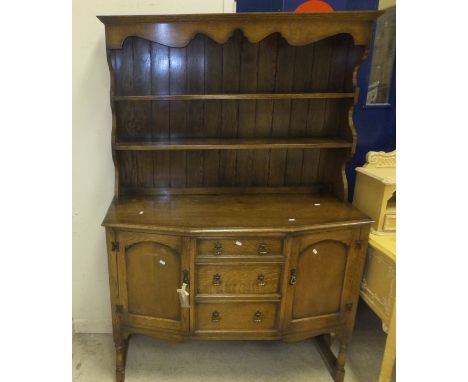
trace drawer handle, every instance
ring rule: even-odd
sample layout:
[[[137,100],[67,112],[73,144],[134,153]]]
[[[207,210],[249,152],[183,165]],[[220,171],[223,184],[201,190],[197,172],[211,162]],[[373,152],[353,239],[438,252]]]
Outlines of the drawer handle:
[[[257,280],[257,285],[260,286],[265,286],[265,276],[263,274],[259,274],[261,275],[258,275]]]
[[[221,243],[220,242],[216,242],[214,245],[214,255],[218,256],[222,254],[223,250],[223,247]]]
[[[211,283],[215,286],[217,286],[221,285],[221,275],[219,274],[215,274],[213,277],[213,282]]]
[[[221,314],[217,311],[213,311],[212,313],[211,320],[213,322],[219,322],[221,318],[220,315]]]
[[[256,311],[254,314],[254,319],[253,317],[254,322],[258,322],[256,323],[262,322],[263,318],[263,313],[260,311]]]
[[[296,269],[291,269],[290,273],[289,284],[291,285],[295,285],[297,281],[296,273]]]
[[[268,255],[269,252],[268,251],[267,243],[265,242],[261,242],[259,245],[258,250],[258,254],[261,256]]]

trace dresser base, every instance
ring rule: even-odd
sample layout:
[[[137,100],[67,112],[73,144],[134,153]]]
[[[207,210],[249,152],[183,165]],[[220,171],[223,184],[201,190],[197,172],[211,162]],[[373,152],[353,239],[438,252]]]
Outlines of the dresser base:
[[[338,357],[334,355],[331,349],[330,333],[314,336],[313,338],[319,353],[328,369],[334,382],[343,382],[345,373],[344,365],[345,364],[347,344],[340,341]],[[116,355],[116,382],[125,382],[125,370],[129,338],[132,335],[128,335],[125,340],[122,340],[115,342]],[[169,340],[172,342],[182,342],[186,340],[207,340],[207,338],[177,336],[163,336],[165,340]],[[275,337],[257,338],[260,340],[283,340],[286,342],[296,342],[305,339],[295,340],[290,337],[286,336],[284,337]],[[219,337],[208,338],[210,340],[241,340],[246,339],[241,337],[235,338]],[[161,338],[161,336],[157,335],[155,337]]]
[[[298,195],[259,197],[255,195],[206,197],[201,195],[164,198],[123,199],[114,201],[105,220],[106,226],[114,338],[116,347],[116,381],[124,381],[128,337],[134,334],[149,336],[173,342],[183,342],[187,340],[277,340],[295,342],[316,338],[319,350],[335,381],[343,381],[346,349],[352,335],[370,225],[369,220],[349,205],[331,197]],[[335,333],[340,345],[336,358],[330,348],[330,333]],[[218,209],[229,207],[228,213],[218,214]],[[250,216],[262,216],[256,220]]]

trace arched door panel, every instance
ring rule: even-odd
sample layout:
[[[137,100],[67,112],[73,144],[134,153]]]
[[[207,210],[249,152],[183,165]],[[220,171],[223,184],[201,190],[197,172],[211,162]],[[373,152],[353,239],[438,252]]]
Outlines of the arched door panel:
[[[292,318],[297,319],[339,312],[347,258],[348,247],[341,242],[327,240],[308,247],[299,254],[296,269],[297,281],[295,287],[295,293]]]
[[[359,240],[360,230],[349,230],[322,232],[302,235],[291,239],[291,249],[286,289],[285,316],[283,330],[287,333],[307,332],[341,325],[345,317],[346,306],[350,295],[349,290],[353,282],[348,275],[352,274],[351,269],[357,265],[357,253],[355,243]]]
[[[177,290],[181,287],[184,273],[188,276],[189,263],[188,256],[183,251],[182,238],[176,236],[129,232],[119,232],[120,251],[116,253],[118,257],[119,291],[122,307],[122,320],[132,325],[157,329],[188,330],[189,311],[185,308],[181,308]]]
[[[141,242],[127,248],[125,255],[127,279],[127,286],[128,312],[132,314],[164,318],[174,320],[180,320],[180,305],[176,291],[181,285],[181,276],[180,254],[166,246],[156,242]]]

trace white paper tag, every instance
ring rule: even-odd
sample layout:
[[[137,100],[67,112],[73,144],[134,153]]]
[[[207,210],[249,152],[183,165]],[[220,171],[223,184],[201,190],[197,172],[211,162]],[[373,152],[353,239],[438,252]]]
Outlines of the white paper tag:
[[[319,206],[322,204],[318,203],[314,203],[314,206]]]
[[[140,215],[144,214],[144,211],[140,211],[139,213]]]
[[[164,260],[159,260],[159,263],[164,266],[166,263]]]
[[[317,255],[318,253],[318,251],[314,248],[312,251],[314,255]]]
[[[289,218],[288,221],[293,222],[297,219],[294,218]]]
[[[183,283],[181,289],[177,289],[177,293],[179,294],[179,300],[182,308],[189,308],[189,294],[186,290],[187,284]]]
[[[238,246],[242,246],[243,245],[242,242],[238,241],[237,241],[234,243]]]

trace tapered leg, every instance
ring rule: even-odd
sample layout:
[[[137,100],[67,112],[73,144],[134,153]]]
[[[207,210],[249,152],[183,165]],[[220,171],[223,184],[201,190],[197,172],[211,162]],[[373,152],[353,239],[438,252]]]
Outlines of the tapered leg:
[[[128,338],[127,340],[123,340],[115,343],[116,353],[116,382],[124,382],[125,376],[125,369],[127,352],[128,344]]]

